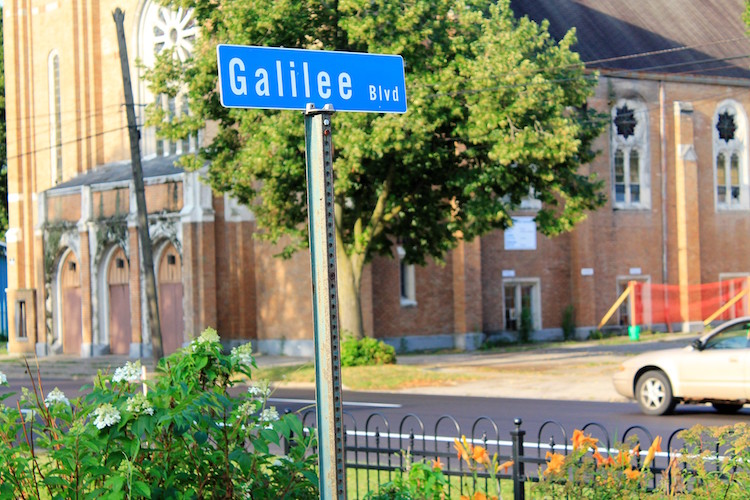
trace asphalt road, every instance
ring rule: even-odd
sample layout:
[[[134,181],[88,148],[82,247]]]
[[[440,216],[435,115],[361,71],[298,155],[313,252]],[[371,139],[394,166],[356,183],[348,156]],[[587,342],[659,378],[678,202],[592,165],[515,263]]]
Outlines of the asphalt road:
[[[636,403],[618,403],[560,400],[472,397],[382,393],[344,392],[342,397],[344,402],[345,424],[348,430],[374,431],[407,432],[448,437],[460,435],[472,436],[472,427],[479,419],[482,430],[488,430],[484,416],[496,424],[497,432],[493,428],[487,433],[505,440],[510,439],[510,431],[515,428],[514,421],[518,418],[522,420],[521,428],[526,431],[526,440],[547,442],[553,434],[557,444],[570,437],[575,429],[587,428],[596,438],[605,439],[602,428],[606,430],[612,444],[633,433],[649,438],[659,435],[666,441],[677,430],[700,424],[708,426],[729,425],[750,420],[750,407],[734,415],[721,415],[706,405],[679,405],[673,415],[657,417],[642,415]],[[279,411],[305,409],[310,412],[315,397],[313,389],[276,389],[268,403],[276,406]],[[307,416],[311,424],[315,416],[311,414]],[[458,428],[451,419],[441,417],[452,416]]]

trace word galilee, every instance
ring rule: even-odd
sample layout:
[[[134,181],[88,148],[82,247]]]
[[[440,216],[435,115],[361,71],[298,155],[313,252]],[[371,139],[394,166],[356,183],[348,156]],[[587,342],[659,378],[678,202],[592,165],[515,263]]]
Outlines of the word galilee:
[[[305,109],[310,102],[320,109],[328,103],[337,111],[406,113],[406,99],[403,60],[400,56],[246,46],[219,45],[217,49],[219,72],[219,82],[222,106],[229,107],[271,109]]]

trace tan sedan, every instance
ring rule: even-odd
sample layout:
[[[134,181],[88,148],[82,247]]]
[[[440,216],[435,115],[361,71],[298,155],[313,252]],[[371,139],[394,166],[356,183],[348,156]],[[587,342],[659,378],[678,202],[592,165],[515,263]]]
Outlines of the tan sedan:
[[[737,412],[750,398],[750,345],[748,335],[750,331],[750,317],[743,317],[724,323],[696,340],[688,347],[656,351],[639,355],[624,362],[613,376],[614,385],[618,393],[637,402],[644,414],[659,415],[670,413],[679,402],[692,403],[711,403],[717,411],[724,413]]]

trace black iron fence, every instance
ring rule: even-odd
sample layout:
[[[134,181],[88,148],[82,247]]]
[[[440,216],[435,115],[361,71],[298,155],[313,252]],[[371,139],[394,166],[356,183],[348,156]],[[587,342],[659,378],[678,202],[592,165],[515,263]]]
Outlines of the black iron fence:
[[[515,419],[512,426],[504,430],[490,417],[482,416],[473,421],[469,428],[463,428],[455,418],[449,415],[439,416],[429,427],[418,415],[408,414],[393,422],[383,413],[372,413],[359,423],[349,412],[344,412],[345,424],[345,445],[349,498],[361,498],[368,492],[404,473],[410,463],[422,460],[428,463],[439,460],[444,477],[462,479],[449,482],[449,498],[464,494],[478,486],[486,491],[491,480],[511,481],[514,499],[525,499],[529,483],[537,482],[547,463],[547,452],[568,455],[572,449],[571,442],[572,435],[562,424],[550,419],[541,425],[535,435],[528,435],[521,419]],[[622,443],[638,447],[642,451],[633,457],[636,468],[640,468],[645,455],[655,438],[647,428],[637,425],[629,427],[614,441],[605,427],[592,421],[579,429],[596,440],[599,451],[610,455],[617,452],[616,445]],[[512,461],[513,465],[494,474],[472,470],[458,457],[453,440],[463,436],[470,444],[483,446],[492,457],[496,452],[499,462]],[[648,467],[651,472],[650,488],[657,488],[657,480],[668,467],[676,450],[682,449],[684,444],[678,434],[685,429],[678,429],[663,441],[665,451],[658,453]],[[305,428],[315,427],[314,409],[300,414]],[[723,451],[717,443],[711,453],[718,459]],[[667,473],[667,482],[672,480]],[[717,471],[719,461],[715,459]]]

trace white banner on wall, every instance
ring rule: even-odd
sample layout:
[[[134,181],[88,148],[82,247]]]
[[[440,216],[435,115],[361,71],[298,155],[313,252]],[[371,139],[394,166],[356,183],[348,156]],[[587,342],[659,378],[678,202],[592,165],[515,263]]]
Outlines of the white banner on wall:
[[[513,225],[504,231],[504,242],[505,250],[536,250],[537,246],[536,235],[537,235],[536,224],[533,217],[526,216],[513,217]]]

